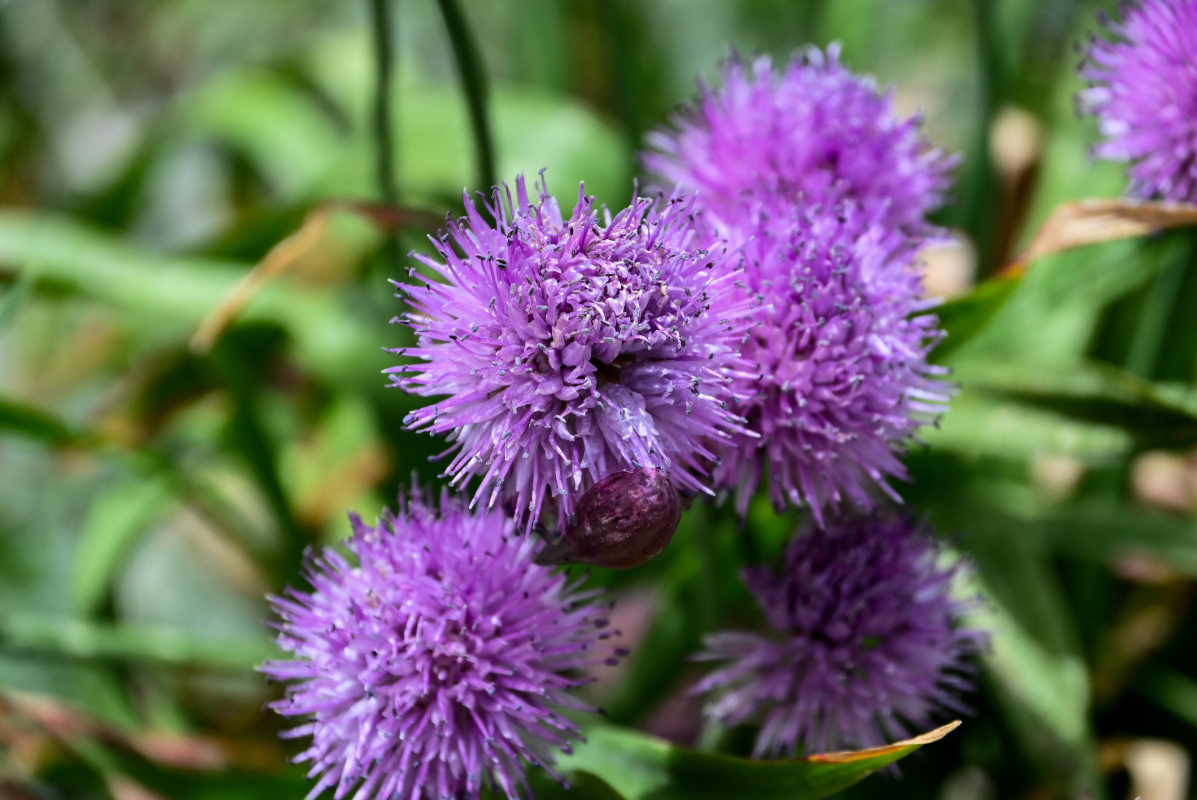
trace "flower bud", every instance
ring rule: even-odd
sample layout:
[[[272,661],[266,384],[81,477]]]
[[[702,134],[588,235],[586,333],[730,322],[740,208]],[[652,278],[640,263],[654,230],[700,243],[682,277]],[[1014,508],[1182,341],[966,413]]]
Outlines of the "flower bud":
[[[560,538],[544,547],[535,560],[541,564],[586,563],[609,568],[624,569],[639,566],[660,553],[668,545],[679,522],[681,510],[678,496],[665,471],[652,468],[611,473],[584,493],[576,504],[576,513]]]

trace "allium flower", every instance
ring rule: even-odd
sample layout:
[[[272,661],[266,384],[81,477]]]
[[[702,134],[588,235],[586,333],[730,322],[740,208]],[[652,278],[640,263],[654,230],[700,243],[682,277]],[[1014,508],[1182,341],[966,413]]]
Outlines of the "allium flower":
[[[737,379],[734,388],[751,399],[735,405],[758,438],[736,437],[722,451],[714,485],[735,490],[737,507],[743,514],[768,464],[770,496],[776,506],[808,504],[821,525],[824,509],[837,507],[845,496],[863,508],[871,505],[875,485],[890,493],[886,478],[905,476],[898,454],[921,425],[931,421],[947,399],[946,386],[935,379],[943,372],[927,364],[927,353],[941,337],[911,260],[919,238],[931,232],[924,215],[941,204],[954,160],[929,146],[920,133],[918,119],[897,119],[889,96],[840,65],[837,45],[824,52],[811,48],[779,75],[766,57],[749,66],[733,58],[726,66],[721,89],[704,89],[698,107],[681,113],[673,131],[652,133],[644,163],[659,179],[698,192],[696,226],[706,242],[726,242],[742,258],[746,284],[762,306],[743,352],[753,375]]]
[[[831,749],[877,746],[928,727],[940,711],[964,712],[957,695],[971,688],[969,656],[984,647],[985,634],[957,626],[959,615],[975,602],[952,599],[951,584],[960,567],[940,565],[940,551],[929,532],[901,518],[852,518],[827,529],[810,529],[793,540],[785,552],[780,575],[767,567],[745,569],[743,575],[763,610],[771,634],[731,631],[708,636],[698,660],[726,662],[697,685],[694,691],[711,694],[706,713],[730,726],[754,719],[762,722],[753,754],[757,757],[795,754],[800,746],[808,753]]]
[[[495,787],[510,798],[525,790],[524,763],[550,768],[555,748],[568,752],[579,731],[560,709],[588,710],[566,692],[581,682],[574,670],[606,659],[591,648],[605,636],[603,610],[585,602],[593,596],[567,583],[565,577],[531,563],[537,539],[516,534],[514,523],[496,511],[472,513],[442,496],[440,511],[415,500],[401,505],[398,516],[385,512],[375,528],[352,516],[354,535],[348,543],[357,565],[330,549],[309,561],[306,573],[312,592],[289,591],[271,601],[280,618],[278,643],[296,659],[269,662],[261,669],[273,679],[291,681],[284,699],[271,705],[278,713],[307,720],[289,732],[292,737],[311,736],[311,744],[296,760],[311,762],[310,776],[320,776],[309,797],[333,787],[335,798],[456,800],[477,797],[485,785]]]
[[[645,166],[664,185],[699,191],[699,206],[719,228],[734,224],[742,213],[753,214],[751,203],[743,205],[744,196],[778,195],[801,202],[830,206],[842,200],[852,200],[884,224],[913,233],[925,229],[924,215],[942,204],[955,159],[934,148],[921,136],[919,118],[900,119],[893,113],[891,92],[881,93],[871,79],[855,75],[839,62],[839,45],[833,44],[824,52],[812,47],[779,74],[767,57],[757,58],[750,66],[733,57],[724,67],[723,85],[715,91],[703,85],[697,107],[685,109],[674,120],[673,129],[649,134]]]
[[[1092,84],[1078,96],[1081,108],[1097,117],[1104,141],[1095,148],[1095,155],[1113,160],[1133,162],[1129,170],[1131,194],[1144,198],[1159,197],[1172,202],[1197,202],[1197,57],[1197,0],[1142,0],[1136,4],[1125,4],[1122,22],[1106,21],[1109,38],[1094,38],[1080,75]]]
[[[925,312],[936,303],[922,299],[920,274],[913,262],[913,250],[905,236],[866,218],[856,207],[794,209],[779,197],[756,204],[752,237],[743,248],[747,284],[764,306],[742,351],[751,373],[736,380],[735,389],[751,398],[736,405],[758,437],[738,436],[724,449],[714,478],[717,486],[736,490],[736,508],[744,513],[767,465],[769,493],[776,507],[807,504],[821,525],[824,510],[838,508],[844,496],[860,507],[871,507],[874,485],[893,495],[885,479],[906,476],[898,454],[919,428],[933,420],[949,397],[949,387],[939,379],[946,370],[927,363],[927,354],[941,337],[936,316]]]
[[[741,420],[727,410],[749,309],[745,295],[733,286],[741,277],[721,248],[701,250],[689,222],[689,202],[679,197],[661,205],[640,197],[613,217],[597,214],[592,199],[581,192],[571,216],[564,218],[542,179],[537,200],[530,199],[521,177],[514,193],[496,191],[483,215],[467,197],[465,218],[450,222],[435,245],[437,257],[415,256],[435,274],[434,279],[413,271],[414,284],[398,286],[414,308],[404,319],[417,333],[418,346],[394,351],[421,361],[390,369],[394,383],[415,394],[447,397],[412,413],[406,422],[414,429],[449,435],[454,456],[446,471],[457,485],[481,477],[474,499],[493,504],[501,495],[528,526],[539,517],[546,496],[555,495],[559,521],[568,520],[577,494],[613,472],[649,467],[667,470],[682,491],[704,491],[705,466],[714,456],[710,445],[740,430]]]

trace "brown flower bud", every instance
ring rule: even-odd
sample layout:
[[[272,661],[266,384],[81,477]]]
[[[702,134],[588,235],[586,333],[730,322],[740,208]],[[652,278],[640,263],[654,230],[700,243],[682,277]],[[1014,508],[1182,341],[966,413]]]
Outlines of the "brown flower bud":
[[[576,504],[574,517],[561,537],[545,546],[536,557],[537,564],[584,563],[623,570],[640,565],[662,552],[669,543],[679,523],[681,511],[679,498],[665,471],[652,468],[643,468],[638,470],[612,473],[584,493]]]

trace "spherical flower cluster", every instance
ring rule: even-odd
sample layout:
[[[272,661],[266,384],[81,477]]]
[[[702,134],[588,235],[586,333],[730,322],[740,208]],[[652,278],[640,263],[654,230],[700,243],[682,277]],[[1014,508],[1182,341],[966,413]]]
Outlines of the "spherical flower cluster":
[[[1095,38],[1080,73],[1091,85],[1079,95],[1081,108],[1097,117],[1104,140],[1095,149],[1096,156],[1129,163],[1130,193],[1143,198],[1159,197],[1172,202],[1197,202],[1197,58],[1197,0],[1142,0],[1135,5],[1126,4],[1122,21],[1107,21],[1108,38]]]
[[[824,52],[811,46],[779,73],[765,56],[748,65],[734,57],[724,67],[722,85],[717,91],[703,85],[698,107],[684,109],[674,120],[673,129],[650,133],[644,165],[664,185],[697,190],[706,221],[725,231],[745,215],[754,216],[753,199],[768,195],[787,197],[791,203],[819,204],[829,208],[842,200],[852,200],[885,225],[913,233],[926,229],[925,214],[942,205],[955,159],[930,146],[920,132],[919,118],[900,119],[893,113],[891,93],[880,93],[873,80],[855,75],[840,63],[838,45],[833,44]]]
[[[412,500],[370,527],[354,516],[354,534],[348,545],[357,565],[330,549],[309,561],[306,572],[312,592],[289,591],[271,600],[278,615],[279,645],[296,659],[269,662],[261,669],[272,678],[290,682],[285,698],[271,706],[281,714],[306,719],[289,734],[312,739],[298,760],[311,762],[311,776],[319,776],[310,797],[332,787],[335,797],[455,800],[477,797],[488,784],[512,798],[525,789],[524,763],[550,767],[555,748],[568,752],[579,731],[560,709],[585,709],[567,691],[581,682],[574,670],[604,660],[594,645],[606,636],[604,613],[562,575],[532,564],[537,539],[516,534],[514,523],[496,511],[473,513],[442,497],[440,509]]]
[[[753,373],[734,384],[749,400],[736,406],[757,438],[737,437],[721,452],[714,485],[735,491],[737,507],[743,514],[767,467],[774,504],[808,505],[819,522],[846,497],[862,507],[871,505],[875,486],[890,492],[886,479],[905,475],[897,454],[919,428],[941,411],[948,394],[926,356],[941,336],[912,261],[919,239],[932,231],[924,216],[942,203],[953,159],[930,147],[920,133],[918,120],[896,118],[891,97],[841,65],[835,45],[823,52],[813,48],[778,75],[768,58],[757,59],[750,68],[735,58],[727,64],[721,89],[704,89],[698,108],[682,112],[671,131],[652,133],[644,163],[661,180],[698,192],[696,226],[706,243],[725,243],[741,257],[746,285],[761,307],[743,353]]]
[[[946,370],[928,364],[927,354],[941,337],[936,316],[927,312],[934,304],[921,296],[921,280],[907,237],[870,219],[855,207],[795,209],[779,198],[757,204],[754,234],[743,248],[748,288],[758,296],[763,308],[742,351],[751,373],[737,379],[735,387],[750,398],[736,406],[757,438],[738,436],[724,449],[714,478],[717,486],[736,490],[736,508],[744,514],[767,465],[769,491],[775,506],[807,504],[821,525],[825,510],[838,508],[844,496],[860,507],[871,506],[873,486],[892,493],[885,479],[906,476],[899,454],[920,426],[931,423],[949,397],[948,386],[939,379]]]
[[[756,718],[762,722],[755,746],[755,756],[794,755],[800,746],[808,753],[829,749],[876,746],[930,726],[934,715],[943,710],[962,711],[957,694],[969,688],[971,668],[967,657],[984,647],[984,634],[957,626],[958,619],[972,602],[953,599],[951,586],[960,566],[941,566],[939,548],[929,532],[902,518],[848,519],[828,528],[807,530],[788,545],[780,574],[760,566],[743,572],[762,609],[771,634],[731,631],[708,636],[698,660],[726,662],[695,686],[695,692],[711,694],[706,713],[730,726]]]
[[[736,399],[730,384],[740,369],[740,350],[751,307],[735,286],[741,276],[721,247],[704,247],[691,229],[689,202],[677,196],[663,204],[640,198],[614,216],[601,215],[583,192],[568,219],[542,182],[533,201],[521,177],[514,195],[497,191],[484,216],[467,198],[465,218],[449,222],[435,245],[437,257],[416,256],[436,277],[413,272],[415,283],[398,286],[414,309],[403,319],[417,331],[417,346],[396,351],[418,361],[391,369],[393,381],[412,394],[446,397],[409,415],[409,427],[450,437],[454,456],[446,471],[457,485],[481,477],[473,500],[505,498],[527,526],[540,517],[545,496],[554,497],[560,522],[569,519],[576,496],[612,472],[650,467],[667,470],[681,491],[708,491],[703,479],[715,445],[743,428],[728,404]]]

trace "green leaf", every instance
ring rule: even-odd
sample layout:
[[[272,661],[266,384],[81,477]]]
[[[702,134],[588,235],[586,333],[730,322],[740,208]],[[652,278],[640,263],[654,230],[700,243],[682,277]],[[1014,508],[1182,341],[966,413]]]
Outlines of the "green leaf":
[[[565,786],[542,771],[538,771],[530,780],[532,791],[536,800],[626,800],[626,798],[610,786],[606,781],[591,773],[579,770],[570,773]]]
[[[1102,364],[1041,365],[1008,363],[986,360],[982,363],[958,365],[956,373],[963,387],[937,429],[927,431],[923,438],[932,446],[964,453],[1022,459],[1041,454],[1068,455],[1092,462],[1112,462],[1138,450],[1154,448],[1184,449],[1197,443],[1197,403],[1186,385],[1148,382],[1124,370]]]
[[[759,761],[694,751],[633,731],[612,727],[598,727],[587,730],[587,743],[558,762],[567,775],[580,770],[599,776],[616,792],[628,800],[727,800],[814,800],[834,794],[929,743],[937,741],[960,724],[953,723],[921,736],[881,748],[847,753],[818,755],[803,759]]]
[[[225,769],[209,770],[174,768],[151,760],[128,748],[94,738],[75,736],[65,746],[81,761],[108,777],[120,776],[148,790],[154,797],[167,797],[173,800],[259,800],[263,798],[283,798],[302,797],[311,787],[311,783],[299,769],[289,769],[279,774],[268,774],[240,769]]]
[[[1076,557],[1099,559],[1106,562],[1119,557],[1137,553],[1145,553],[1158,559],[1170,569],[1191,577],[1197,577],[1197,527],[1192,520],[1115,503],[1089,501],[1047,509],[1031,520],[1011,520],[1012,525],[1024,526],[1030,522],[1054,550]]]
[[[158,342],[184,342],[251,268],[249,264],[210,258],[176,256],[150,252],[118,238],[61,217],[25,212],[0,212],[0,261],[21,266],[21,275],[28,275],[39,288],[64,288],[124,312]],[[390,341],[384,320],[362,321],[328,293],[305,290],[275,280],[248,304],[240,320],[272,323],[286,329],[302,362],[332,385],[368,386],[382,392],[385,383],[377,374],[390,360],[379,349]]]
[[[191,138],[214,140],[241,154],[265,176],[273,188],[285,197],[294,198],[311,195],[318,181],[328,176],[339,155],[349,143],[349,137],[338,131],[336,120],[328,114],[293,80],[279,73],[262,70],[246,69],[226,73],[201,85],[201,89],[180,97],[174,116],[162,129],[163,133],[177,140]]]
[[[1015,400],[1029,407],[1061,415],[1072,422],[1088,425],[1111,426],[1125,431],[1139,448],[1165,447],[1180,450],[1197,442],[1197,403],[1187,385],[1154,384],[1124,370],[1097,363],[1082,363],[1065,368],[1028,365],[987,365],[982,369],[962,370],[959,377],[971,387]]]
[[[256,531],[226,499],[193,470],[185,468],[163,452],[150,447],[136,448],[105,438],[94,431],[75,429],[58,419],[42,411],[0,396],[0,431],[8,430],[15,434],[39,440],[53,446],[78,446],[110,457],[134,473],[155,480],[162,479],[178,499],[185,503],[211,523],[215,531],[228,537],[252,556],[258,564],[268,568],[276,556],[270,548],[262,545]]]
[[[944,303],[935,310],[947,338],[933,350],[934,360],[940,361],[969,341],[987,325],[1004,306],[1021,282],[1022,272],[994,277],[978,285],[967,294]]]
[[[964,543],[978,567],[973,579],[985,602],[970,624],[991,631],[992,641],[985,662],[1009,722],[1029,756],[1037,760],[1045,773],[1066,781],[1078,789],[1091,789],[1096,785],[1093,737],[1089,717],[1089,680],[1079,641],[1043,548],[1032,538],[1011,536],[1003,519],[973,517],[972,522],[961,525]]]
[[[260,639],[219,640],[199,638],[189,631],[154,625],[105,624],[44,615],[8,614],[0,617],[0,651],[41,654],[62,658],[130,662],[153,662],[159,665],[180,666],[246,671],[277,654],[264,631]]]
[[[0,331],[9,324],[32,294],[32,282],[23,274],[0,298]]]
[[[1143,285],[1187,255],[1189,246],[1189,231],[1169,231],[1157,237],[1119,240],[1059,253],[1036,260],[1019,280],[1020,289],[1010,296],[989,322],[971,338],[975,340],[972,352],[984,348],[986,358],[992,359],[998,352],[1008,357],[1065,363],[1081,357],[1088,350],[1103,308],[1112,301]]]
[[[1062,414],[991,394],[965,383],[963,390],[952,400],[949,413],[945,414],[938,427],[926,430],[919,434],[929,447],[975,456],[982,455],[1021,460],[1040,454],[1070,455],[1091,462],[1110,461],[1124,457],[1134,448],[1133,436],[1117,425],[1073,420]]]
[[[6,430],[19,435],[39,440],[54,446],[88,445],[93,443],[92,439],[86,435],[76,431],[56,418],[38,409],[11,399],[0,398],[0,431]]]
[[[90,510],[75,546],[74,561],[74,576],[71,584],[73,607],[82,614],[89,614],[102,602],[119,567],[135,542],[169,505],[170,491],[163,480],[151,478],[134,480],[106,489]]]
[[[1133,683],[1136,691],[1191,725],[1197,728],[1197,681],[1170,668],[1158,665],[1148,665],[1141,670]]]

